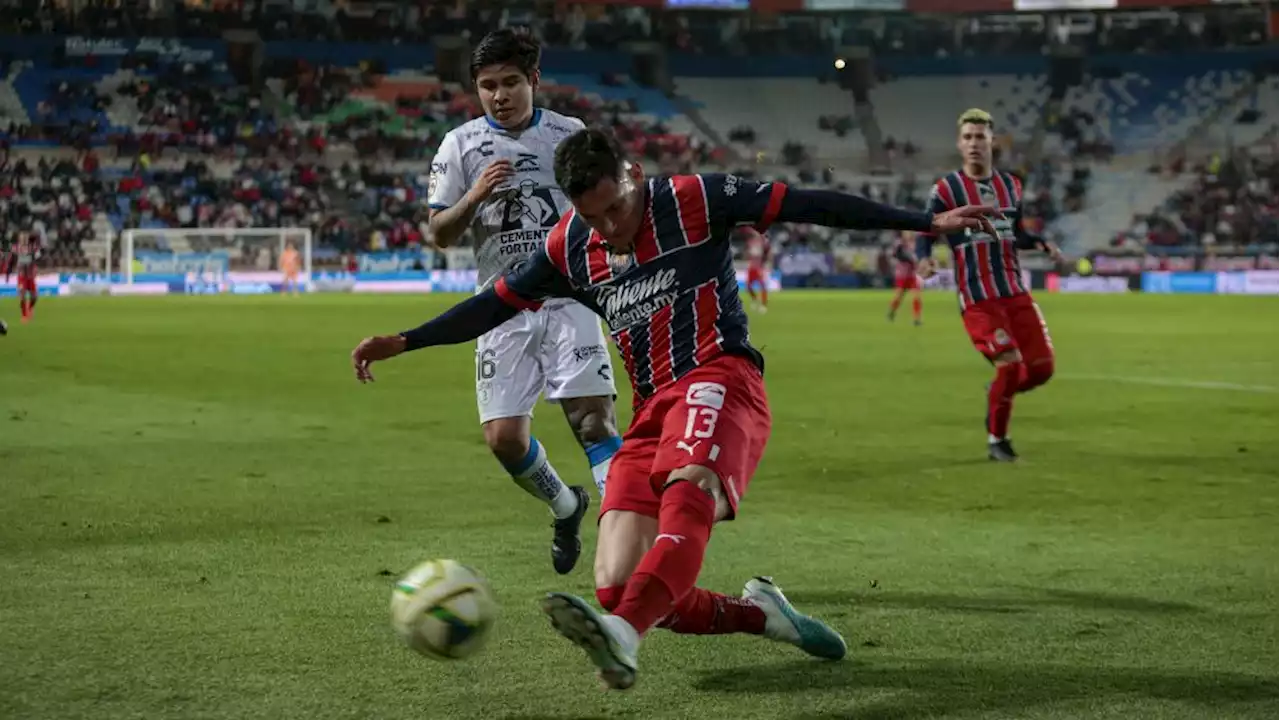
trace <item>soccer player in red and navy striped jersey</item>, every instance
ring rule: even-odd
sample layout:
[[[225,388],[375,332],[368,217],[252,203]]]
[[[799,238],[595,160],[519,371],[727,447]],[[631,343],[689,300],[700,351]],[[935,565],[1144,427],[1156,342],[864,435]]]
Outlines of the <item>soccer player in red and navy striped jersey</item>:
[[[764,358],[751,343],[728,241],[734,227],[749,224],[762,231],[774,221],[811,223],[856,229],[893,229],[946,234],[968,229],[993,231],[994,207],[963,207],[936,214],[906,211],[837,192],[793,189],[779,183],[760,183],[728,175],[692,175],[646,178],[640,164],[629,161],[615,138],[603,130],[583,130],[563,140],[556,151],[555,180],[574,204],[549,235],[544,248],[488,289],[422,326],[395,336],[366,338],[352,354],[357,378],[370,381],[370,364],[421,347],[467,341],[549,297],[573,297],[605,319],[633,384],[636,413],[610,468],[600,516],[595,575],[597,601],[608,613],[600,613],[579,597],[558,592],[547,597],[543,607],[560,633],[585,648],[607,686],[623,690],[635,683],[637,651],[643,634],[655,626],[686,634],[750,633],[793,644],[812,655],[839,660],[847,650],[842,637],[828,626],[795,610],[768,577],[749,580],[741,598],[694,588],[713,523],[734,518],[770,435],[771,418],[763,380]]]
[[[927,279],[934,271],[931,257],[933,241],[944,237],[953,254],[955,279],[964,324],[974,346],[996,367],[996,377],[988,387],[988,455],[992,460],[1011,462],[1018,458],[1007,435],[1014,396],[1045,384],[1054,373],[1054,350],[1042,313],[1031,297],[1019,263],[1018,250],[1041,249],[1057,261],[1062,257],[1057,247],[1045,239],[1027,233],[1021,226],[1022,182],[1016,175],[993,168],[993,122],[990,114],[980,109],[969,109],[958,118],[958,146],[964,167],[939,179],[933,188],[928,209],[936,213],[971,204],[994,204],[1004,216],[993,221],[995,232],[963,230],[958,232],[921,234],[917,242],[918,273]]]
[[[895,293],[891,301],[888,316],[889,321],[893,321],[904,297],[909,290],[912,294],[912,307],[914,324],[919,327],[922,323],[922,301],[921,286],[917,273],[917,263],[912,234],[904,231],[896,238],[892,247],[892,256],[896,264],[894,281]]]
[[[34,308],[38,300],[37,276],[38,268],[38,261],[41,251],[39,239],[35,232],[24,230],[18,232],[7,257],[0,256],[0,266],[4,266],[4,276],[6,280],[12,272],[17,271],[17,292],[20,304],[22,323],[27,323],[33,318]]]

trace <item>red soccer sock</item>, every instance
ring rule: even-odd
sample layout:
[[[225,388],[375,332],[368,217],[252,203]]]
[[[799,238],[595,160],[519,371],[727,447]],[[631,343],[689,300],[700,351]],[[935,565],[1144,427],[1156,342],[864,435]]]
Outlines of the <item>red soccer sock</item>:
[[[895,315],[900,306],[903,298],[903,293],[900,291],[896,293],[891,301],[889,313],[891,315]]]
[[[626,620],[638,633],[643,634],[660,620],[672,612],[676,604],[693,588],[700,570],[714,520],[715,501],[704,491],[688,481],[678,481],[666,487],[662,494],[658,521],[658,536],[627,583],[623,597],[614,614]]]
[[[624,586],[611,586],[603,588],[597,588],[596,593],[597,600],[602,608],[607,612],[612,613],[618,606],[621,601],[625,589]]]
[[[1017,391],[1022,370],[1021,364],[1015,363],[1002,365],[997,368],[996,378],[990,385],[988,397],[988,431],[994,438],[1003,439],[1007,436],[1013,405],[1013,397]]]
[[[658,627],[668,629],[675,633],[703,635],[743,633],[759,635],[764,633],[766,618],[763,609],[747,600],[712,592],[695,587],[676,603],[671,613],[657,623]]]
[[[29,317],[30,313],[30,304],[27,298],[25,296],[20,299],[21,316],[25,318]]]
[[[920,320],[922,315],[922,300],[918,295],[913,298],[912,305],[913,315],[915,320]]]
[[[760,301],[763,306],[767,306],[768,302],[768,292],[767,285],[762,283],[760,290]]]

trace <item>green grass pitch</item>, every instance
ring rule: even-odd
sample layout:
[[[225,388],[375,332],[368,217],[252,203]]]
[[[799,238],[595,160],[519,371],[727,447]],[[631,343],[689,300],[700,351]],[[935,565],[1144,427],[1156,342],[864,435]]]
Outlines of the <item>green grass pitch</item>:
[[[41,300],[35,322],[0,339],[0,719],[94,718],[741,718],[1275,718],[1277,710],[1277,302],[1274,297],[1044,296],[1041,301],[1058,353],[1058,378],[1016,403],[1013,432],[1024,462],[994,467],[985,460],[983,387],[991,371],[967,344],[950,295],[927,295],[925,327],[885,323],[886,294],[779,293],[768,316],[753,317],[753,339],[766,353],[776,432],[738,520],[716,531],[699,584],[734,593],[754,574],[771,574],[800,608],[831,620],[850,641],[850,657],[837,665],[810,661],[794,649],[749,637],[692,638],[655,631],[643,649],[639,686],[629,694],[600,692],[581,652],[552,633],[536,605],[547,590],[591,592],[592,531],[582,567],[566,578],[553,575],[548,556],[550,516],[506,479],[483,445],[474,410],[472,348],[429,349],[382,365],[371,387],[353,381],[347,354],[361,336],[417,325],[457,297],[139,298]],[[399,644],[387,623],[390,589],[399,572],[433,556],[456,558],[486,571],[503,608],[488,649],[472,661],[446,665],[418,657]],[[588,469],[555,407],[543,406],[534,427],[567,480],[590,485]],[[13,321],[16,300],[0,307]]]

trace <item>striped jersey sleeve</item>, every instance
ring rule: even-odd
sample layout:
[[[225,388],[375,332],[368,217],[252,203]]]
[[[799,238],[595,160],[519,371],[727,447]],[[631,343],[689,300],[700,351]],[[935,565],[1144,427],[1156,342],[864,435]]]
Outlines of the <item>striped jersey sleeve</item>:
[[[788,187],[782,182],[760,182],[729,174],[706,174],[698,176],[705,190],[710,216],[728,226],[748,225],[759,231],[767,229],[778,217]]]
[[[930,212],[936,214],[948,211],[955,208],[954,202],[950,195],[949,189],[944,179],[936,182],[931,190],[926,209]],[[931,256],[934,242],[938,239],[934,233],[918,233],[916,241],[915,253],[917,261]]]
[[[574,297],[574,289],[571,282],[556,264],[551,255],[552,243],[546,243],[542,252],[534,252],[525,260],[515,266],[495,283],[494,290],[505,303],[519,310],[537,310],[545,300],[558,297]]]

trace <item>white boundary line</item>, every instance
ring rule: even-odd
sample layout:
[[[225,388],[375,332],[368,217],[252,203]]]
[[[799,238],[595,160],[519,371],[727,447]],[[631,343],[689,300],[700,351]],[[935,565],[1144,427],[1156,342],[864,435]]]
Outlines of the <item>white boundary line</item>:
[[[1169,378],[1120,376],[1073,374],[1063,374],[1056,376],[1063,379],[1145,385],[1177,388],[1232,391],[1267,394],[1276,394],[1280,389],[1274,386],[1243,384],[1214,381],[1200,381]]]

